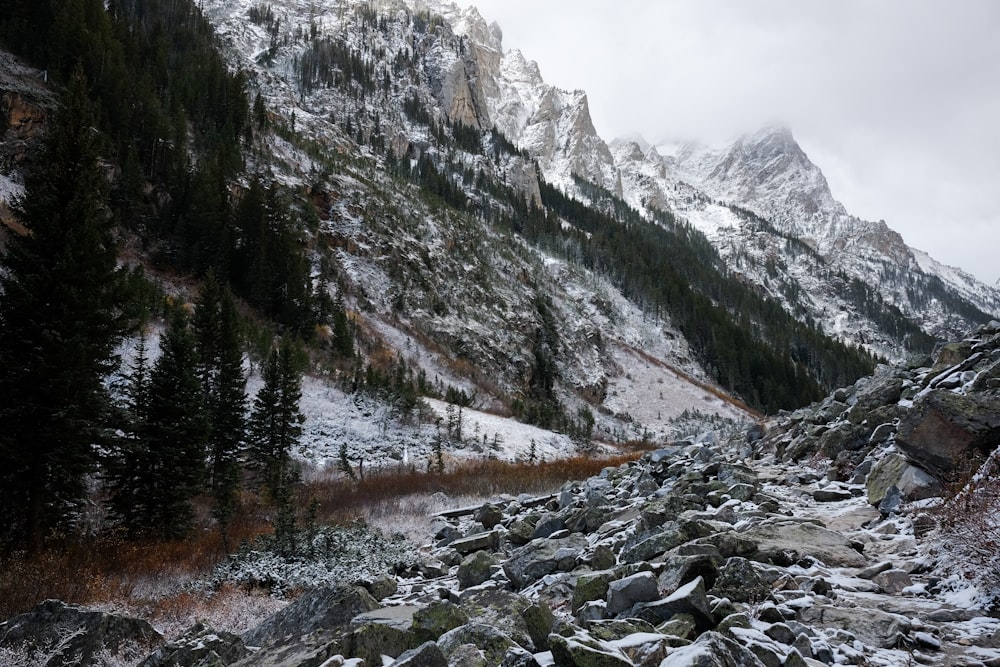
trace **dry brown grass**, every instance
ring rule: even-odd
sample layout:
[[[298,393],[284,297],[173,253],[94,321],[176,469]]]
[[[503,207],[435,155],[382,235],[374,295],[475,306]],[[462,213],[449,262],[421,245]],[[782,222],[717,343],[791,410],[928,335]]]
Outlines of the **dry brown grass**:
[[[50,544],[38,554],[14,554],[0,563],[0,620],[22,613],[48,598],[128,613],[149,620],[162,632],[178,634],[197,618],[216,619],[219,628],[235,631],[273,612],[274,601],[258,597],[257,593],[237,590],[193,591],[184,589],[184,584],[207,576],[227,555],[218,530],[205,523],[181,541],[139,541],[116,535]],[[325,523],[339,523],[372,516],[392,516],[395,508],[408,503],[418,509],[426,504],[406,499],[442,492],[453,498],[485,499],[504,494],[543,493],[555,490],[567,480],[581,480],[597,473],[606,466],[616,466],[639,457],[639,451],[607,459],[581,457],[531,464],[485,461],[460,464],[440,475],[401,469],[354,482],[341,476],[318,476],[305,483],[299,495],[302,511],[314,498],[319,502],[318,521]],[[270,532],[269,509],[253,496],[244,495],[240,513],[229,530],[230,551],[240,543]]]
[[[171,541],[135,540],[116,535],[51,543],[38,553],[15,553],[0,563],[5,576],[0,579],[0,620],[28,610],[44,599],[55,598],[71,603],[90,605],[115,603],[152,610],[159,604],[168,604],[183,583],[208,573],[227,555],[219,531],[203,528],[183,540]],[[242,521],[238,529],[230,531],[231,544],[263,534],[270,528],[263,522]]]
[[[320,507],[319,516],[328,520],[349,520],[362,514],[365,508],[379,506],[398,498],[414,495],[442,492],[450,496],[466,496],[489,498],[503,494],[542,493],[554,490],[566,481],[583,479],[594,475],[607,466],[616,466],[636,459],[642,452],[631,452],[610,458],[579,457],[531,464],[486,460],[461,464],[442,473],[427,473],[411,469],[400,469],[354,482],[346,479],[341,475],[321,477],[306,483],[303,496],[318,500]]]

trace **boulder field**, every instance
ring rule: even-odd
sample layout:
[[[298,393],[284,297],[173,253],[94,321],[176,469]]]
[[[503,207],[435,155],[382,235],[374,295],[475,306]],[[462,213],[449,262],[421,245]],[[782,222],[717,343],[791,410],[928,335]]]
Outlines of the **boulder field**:
[[[932,507],[962,463],[996,450],[1000,428],[1000,324],[992,323],[967,339],[901,368],[885,368],[816,404],[757,425],[734,441],[720,443],[712,433],[668,445],[586,480],[569,482],[551,496],[506,497],[437,515],[415,565],[386,572],[381,579],[307,591],[260,626],[238,637],[199,624],[168,642],[141,622],[49,601],[0,625],[0,648],[11,650],[28,642],[53,665],[90,663],[102,643],[120,642],[119,632],[131,633],[149,650],[134,663],[147,667],[392,665],[422,667],[612,667],[864,665],[1000,665],[1000,623],[956,576],[938,542]]]

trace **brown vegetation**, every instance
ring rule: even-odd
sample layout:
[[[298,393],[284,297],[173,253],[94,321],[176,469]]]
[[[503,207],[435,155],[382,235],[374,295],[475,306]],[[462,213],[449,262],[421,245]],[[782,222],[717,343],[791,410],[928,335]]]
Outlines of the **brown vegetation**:
[[[220,532],[205,519],[200,528],[182,541],[136,541],[115,534],[56,542],[30,557],[18,552],[0,561],[0,620],[26,611],[45,599],[56,598],[67,602],[124,610],[161,626],[183,628],[195,618],[211,618],[241,607],[260,607],[252,599],[257,593],[225,589],[208,593],[185,591],[182,585],[206,575],[227,556]],[[579,457],[533,464],[480,461],[456,465],[442,474],[431,474],[408,468],[352,481],[341,475],[311,475],[299,494],[301,515],[314,498],[319,503],[318,520],[325,523],[348,522],[404,497],[432,493],[488,499],[501,494],[542,493],[558,489],[566,480],[585,479],[607,466],[615,466],[638,457],[638,452],[605,459]],[[271,532],[269,509],[254,496],[244,495],[239,514],[229,529],[230,546]]]
[[[935,521],[938,531],[934,540],[939,551],[955,573],[977,585],[986,603],[995,609],[1000,609],[1000,482],[1000,448],[984,459],[971,453],[956,456],[956,471],[947,483],[944,502],[929,511],[929,515]]]

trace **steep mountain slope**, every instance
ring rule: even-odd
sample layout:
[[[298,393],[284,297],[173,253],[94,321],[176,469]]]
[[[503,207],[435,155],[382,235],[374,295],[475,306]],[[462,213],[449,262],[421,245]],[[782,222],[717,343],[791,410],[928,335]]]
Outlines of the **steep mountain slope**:
[[[231,66],[255,103],[235,120],[255,125],[240,131],[243,171],[226,186],[223,202],[239,218],[243,201],[262,196],[257,187],[287,199],[294,229],[279,241],[307,258],[292,271],[308,288],[346,306],[362,355],[355,369],[332,363],[331,379],[349,393],[391,385],[388,398],[404,421],[413,417],[409,386],[425,397],[451,397],[585,440],[592,434],[615,440],[667,436],[672,418],[701,411],[739,417],[721,386],[768,412],[800,404],[871,369],[871,357],[818,333],[800,292],[817,292],[789,277],[762,288],[757,272],[725,264],[745,256],[750,268],[757,256],[713,246],[694,228],[673,216],[709,205],[712,215],[735,216],[765,247],[779,243],[812,252],[750,211],[725,208],[655,163],[648,181],[658,187],[663,206],[636,206],[623,182],[632,176],[593,129],[584,93],[562,91],[544,83],[537,66],[515,52],[503,53],[500,31],[471,10],[387,0],[380,3],[206,0],[199,7],[212,24]],[[151,254],[164,265],[180,251],[195,257],[180,270],[205,271],[212,256],[196,254],[203,237],[183,248],[173,239],[150,239]],[[187,139],[177,125],[169,149],[179,157]],[[666,390],[650,391],[634,380],[640,367],[653,369],[642,377]],[[212,159],[195,154],[192,161],[206,175]],[[251,296],[255,273],[240,274]],[[843,325],[847,342],[865,340]],[[217,132],[225,137],[228,119],[220,116]],[[814,274],[797,267],[803,283]],[[655,154],[640,151],[643,165]]]
[[[583,271],[585,285],[603,279],[635,304],[637,298],[658,328],[671,323],[666,310],[615,277],[620,272],[601,263],[580,265],[594,234],[550,199],[542,202],[540,178],[587,201],[622,192],[610,151],[594,131],[583,94],[560,91],[543,83],[536,67],[515,52],[501,56],[500,34],[472,10],[411,8],[401,2],[332,4],[324,11],[306,12],[296,3],[255,4],[217,1],[203,4],[236,67],[246,68],[252,85],[301,140],[312,142],[304,157],[300,146],[274,146],[286,162],[266,167],[288,186],[310,189],[331,234],[351,237],[333,241],[337,264],[349,281],[344,295],[364,320],[373,311],[397,319],[490,377],[502,403],[520,407],[537,400],[538,364],[553,354],[561,402],[572,407],[581,393],[602,411],[608,394],[607,348],[634,319],[606,317],[606,325],[570,333],[581,319],[565,308],[562,291],[573,272]],[[680,348],[660,359],[718,381],[726,364],[702,349],[722,342],[707,336],[691,354]],[[525,253],[524,243],[541,244],[544,267],[567,266],[558,281],[541,281],[546,272],[509,259]],[[758,405],[805,400],[816,388],[783,390],[781,399],[767,399],[758,387],[753,400]],[[624,223],[624,212],[606,202],[606,230]],[[350,157],[323,166],[322,152],[327,145]],[[727,281],[725,266],[708,259],[719,280]],[[511,303],[491,316],[481,303]],[[413,200],[431,194],[430,208],[414,207]],[[421,186],[420,191],[400,188],[399,177]],[[539,302],[553,315],[551,328],[539,312]],[[527,293],[517,298],[499,294],[500,287]],[[786,350],[777,357],[779,364],[795,363]],[[740,370],[739,383],[750,383],[749,370]],[[608,302],[588,288],[592,303]],[[347,169],[349,179],[326,176]],[[415,227],[412,218],[423,219],[424,228]],[[721,308],[706,299],[702,308]]]
[[[783,302],[791,313],[821,323],[826,331],[894,358],[928,346],[928,335],[938,338],[954,336],[1000,312],[1000,293],[961,271],[939,264],[926,254],[908,247],[899,234],[882,222],[868,222],[851,215],[835,200],[821,171],[810,161],[786,128],[766,128],[721,150],[688,144],[672,155],[662,156],[642,142],[613,142],[611,148],[597,135],[587,114],[585,93],[560,91],[543,82],[537,66],[515,50],[502,54],[499,27],[488,27],[473,9],[462,12],[445,3],[433,5],[473,46],[470,61],[480,90],[480,125],[494,124],[535,158],[547,179],[566,191],[578,193],[572,174],[607,189],[641,210],[655,209],[677,213],[710,236],[735,270],[767,293]],[[745,212],[726,213],[726,206],[740,206],[774,227],[744,229]],[[757,238],[744,253],[737,248],[747,245],[749,235]]]
[[[628,184],[626,198],[635,205],[671,208],[706,232],[729,258],[738,255],[737,248],[745,248],[758,266],[766,266],[767,278],[759,275],[750,278],[773,293],[784,292],[790,309],[800,306],[829,331],[855,338],[890,356],[897,356],[906,346],[898,325],[880,321],[871,308],[861,309],[856,298],[844,299],[844,283],[859,279],[869,291],[863,301],[882,300],[935,338],[957,335],[1000,311],[1000,294],[962,271],[941,265],[923,252],[912,249],[883,221],[869,222],[850,215],[834,197],[820,169],[810,161],[786,128],[768,128],[719,150],[693,144],[672,148],[672,154],[661,155],[654,149],[641,150],[621,144],[615,158]],[[747,243],[746,214],[733,207],[743,208],[771,225],[768,241],[755,250]],[[690,188],[707,195],[708,200],[683,194]],[[776,289],[773,280],[785,286]],[[801,291],[787,286],[799,284]]]

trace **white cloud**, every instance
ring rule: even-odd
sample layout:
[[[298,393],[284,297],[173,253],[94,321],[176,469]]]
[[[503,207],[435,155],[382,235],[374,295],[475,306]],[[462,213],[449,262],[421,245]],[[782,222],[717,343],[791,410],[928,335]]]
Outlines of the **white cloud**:
[[[606,139],[637,132],[652,140],[692,138],[715,141],[776,121],[787,123],[812,159],[825,171],[834,193],[852,212],[870,219],[884,219],[912,245],[993,283],[1000,274],[994,255],[1000,248],[1000,197],[995,196],[1000,174],[1000,42],[994,33],[1000,24],[1000,2],[977,0],[948,3],[925,0],[843,0],[820,2],[777,0],[695,2],[628,0],[463,0],[503,27],[505,48],[518,48],[538,63],[547,81],[561,87],[587,90],[596,128]]]

